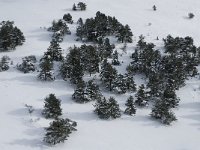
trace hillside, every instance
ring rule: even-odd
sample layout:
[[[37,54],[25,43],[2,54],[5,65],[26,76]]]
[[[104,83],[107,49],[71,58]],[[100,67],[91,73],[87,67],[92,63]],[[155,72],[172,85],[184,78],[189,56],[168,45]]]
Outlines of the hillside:
[[[140,35],[144,35],[146,41],[154,43],[159,50],[163,52],[163,39],[169,34],[182,37],[191,36],[194,40],[195,46],[200,46],[200,36],[199,32],[200,22],[200,1],[194,0],[164,0],[160,1],[156,0],[114,0],[85,0],[87,7],[87,11],[71,11],[73,3],[79,2],[72,0],[35,0],[31,1],[23,0],[0,0],[0,21],[7,20],[14,21],[16,26],[22,30],[26,38],[24,45],[18,47],[13,51],[0,53],[0,57],[6,55],[10,57],[13,63],[8,71],[0,72],[0,95],[1,99],[0,110],[0,116],[1,120],[0,127],[0,150],[43,150],[47,149],[56,150],[123,150],[199,150],[200,128],[200,100],[200,84],[199,75],[186,81],[186,85],[178,90],[177,94],[180,98],[180,102],[179,107],[174,110],[178,120],[172,123],[170,126],[164,125],[150,117],[151,107],[147,107],[138,109],[136,115],[132,117],[122,114],[121,118],[113,120],[100,120],[94,113],[93,101],[86,104],[79,104],[74,102],[71,97],[74,91],[74,86],[69,82],[58,78],[52,82],[44,82],[37,80],[38,72],[24,74],[16,69],[16,65],[21,62],[22,57],[30,55],[35,55],[38,61],[47,49],[51,40],[52,33],[47,31],[53,20],[62,18],[64,14],[69,13],[72,15],[75,22],[81,17],[84,19],[94,17],[98,10],[107,15],[114,16],[123,24],[128,24],[133,32],[133,43],[128,44],[126,54],[121,49],[124,44],[116,43],[115,39],[111,40],[122,55],[119,59],[123,61],[123,65],[116,67],[120,73],[124,73],[127,65],[131,62],[130,56],[133,52]],[[61,100],[64,118],[70,118],[78,123],[77,131],[72,133],[69,138],[65,143],[50,147],[42,142],[45,133],[44,128],[48,126],[50,121],[42,117],[41,113],[44,103],[44,99],[49,93],[54,93]],[[84,43],[74,40],[78,37],[75,35],[77,23],[68,25],[72,35],[66,35],[61,45],[64,56],[69,52],[69,47],[75,45],[79,46]],[[123,111],[125,108],[124,104],[129,94],[116,94],[108,91],[104,92],[105,97],[115,97]],[[144,82],[141,76],[134,76],[138,88]],[[29,114],[25,104],[33,106],[35,110],[32,114]],[[196,16],[192,19],[186,18],[191,11]],[[152,10],[153,5],[157,5],[157,11]],[[84,77],[85,81],[90,78],[89,74]],[[159,40],[155,40],[158,36]],[[200,65],[197,69],[200,70]]]

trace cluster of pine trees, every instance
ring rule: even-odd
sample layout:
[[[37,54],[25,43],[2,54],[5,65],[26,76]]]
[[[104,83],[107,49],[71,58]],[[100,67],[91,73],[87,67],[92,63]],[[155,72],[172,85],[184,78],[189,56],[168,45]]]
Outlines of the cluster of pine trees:
[[[81,17],[78,21],[78,25],[79,25],[77,28],[76,34],[81,40],[85,41],[98,42],[99,40],[99,38],[104,38],[105,36],[112,35],[116,36],[117,40],[123,43],[132,43],[132,37],[133,35],[131,30],[129,26],[127,25],[122,25],[115,17],[107,16],[104,14],[98,11],[96,14],[97,15],[93,18],[88,18],[84,23]]]
[[[12,21],[2,21],[0,24],[0,51],[6,51],[11,50],[17,48],[15,47],[21,45],[25,42],[25,38],[23,34],[20,29],[15,26],[14,27],[14,22]]]
[[[62,115],[61,102],[59,99],[58,100],[54,94],[49,94],[49,96],[45,98],[44,103],[45,103],[44,108],[42,112],[42,115],[47,119],[54,119],[50,124],[50,126],[46,128],[45,129],[46,132],[43,140],[47,143],[51,145],[54,145],[66,141],[69,136],[72,132],[77,130],[76,128],[77,124],[76,122],[71,120],[67,118],[65,119],[59,117]]]
[[[161,119],[163,123],[170,124],[170,122],[176,120],[174,115],[170,109],[177,107],[179,100],[175,94],[175,90],[177,90],[181,87],[185,85],[185,81],[190,77],[194,77],[198,72],[196,67],[199,63],[200,57],[199,58],[200,49],[193,45],[193,39],[190,37],[181,38],[179,37],[174,38],[170,35],[164,40],[164,44],[165,54],[163,55],[160,54],[159,50],[155,50],[155,45],[152,43],[148,43],[144,41],[144,37],[140,35],[140,38],[137,44],[137,47],[132,55],[133,60],[127,68],[127,72],[134,74],[138,73],[143,74],[147,77],[147,88],[149,89],[148,94],[148,99],[156,101],[151,114],[153,117]],[[167,96],[166,93],[170,93]],[[171,103],[170,105],[167,103]]]

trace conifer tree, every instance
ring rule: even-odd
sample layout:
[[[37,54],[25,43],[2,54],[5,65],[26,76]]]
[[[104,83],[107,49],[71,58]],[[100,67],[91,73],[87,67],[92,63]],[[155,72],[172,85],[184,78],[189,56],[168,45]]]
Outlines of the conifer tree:
[[[42,112],[42,115],[46,118],[58,119],[58,117],[62,115],[62,109],[60,107],[61,103],[59,99],[58,100],[54,94],[49,94],[49,96],[45,98],[44,103],[45,103],[44,108]]]
[[[64,14],[63,19],[64,20],[68,23],[72,24],[73,22],[72,17],[70,13],[66,14]]]
[[[108,106],[109,114],[110,112],[110,117],[115,119],[121,117],[121,112],[119,106],[119,105],[115,99],[114,97],[110,97],[108,100],[109,105]]]
[[[98,85],[95,83],[94,79],[90,80],[87,82],[86,93],[89,100],[92,101],[96,100],[101,99],[102,95]]]
[[[73,131],[77,131],[76,127],[77,125],[77,123],[69,119],[58,119],[56,120],[52,122],[51,122],[49,127],[45,128],[46,132],[44,139],[43,138],[44,142],[45,142],[51,145],[55,145],[57,144],[65,141]]]
[[[118,55],[119,55],[116,49],[113,54],[113,58],[112,63],[114,65],[120,65],[120,63],[118,59]]]
[[[48,49],[47,48],[47,52],[44,53],[43,59],[48,59],[48,58],[52,61],[61,61],[63,60],[62,51],[62,50],[58,42],[58,40],[57,42],[54,38],[50,43],[50,45]]]
[[[128,115],[132,115],[136,113],[136,109],[134,101],[133,96],[130,96],[127,100],[127,101],[125,105],[126,106],[128,107],[126,108],[124,113]]]
[[[32,61],[30,57],[25,57],[23,58],[22,59],[22,63],[18,65],[17,64],[17,69],[25,73],[28,73],[32,71],[32,72],[36,70],[36,68],[34,64],[34,63],[33,59]]]
[[[97,114],[100,119],[109,119],[110,117],[108,106],[108,102],[105,97],[101,99],[99,99],[97,100],[94,106],[95,108],[94,112]]]
[[[146,94],[144,90],[145,88],[143,83],[139,88],[136,94],[136,98],[137,98],[135,102],[138,106],[146,106],[147,104],[147,98]]]
[[[0,61],[0,72],[3,71],[5,71],[9,69],[10,68],[8,64],[9,62],[8,58],[9,59],[11,59],[7,56],[3,56]]]
[[[126,93],[127,89],[126,79],[125,79],[124,75],[120,74],[119,73],[116,79],[115,78],[113,85],[115,89],[119,94],[123,94]]]
[[[72,9],[72,10],[76,11],[77,9],[76,5],[74,3]]]
[[[115,68],[114,69],[110,63],[105,63],[104,66],[101,67],[103,67],[100,74],[101,79],[106,86],[111,92],[113,89],[113,85],[114,81],[117,76],[117,70]]]
[[[76,5],[80,8],[81,12],[82,10],[86,10],[86,4],[82,2],[80,2]]]
[[[130,74],[126,73],[124,77],[125,77],[127,90],[131,92],[135,92],[136,90],[136,86],[135,82],[133,78]]]
[[[82,80],[83,81],[79,81],[79,83],[78,83],[76,88],[72,96],[73,100],[78,103],[86,103],[90,101],[90,100],[87,96],[86,92],[85,91],[85,86],[86,86],[84,81]]]
[[[53,68],[53,64],[52,61],[51,61],[48,59],[42,59],[39,65],[41,69],[39,75],[38,74],[38,79],[46,81],[51,81],[55,79],[52,72]]]
[[[165,98],[160,99],[162,100],[157,100],[153,108],[152,109],[151,116],[156,119],[160,119],[163,124],[167,124],[168,125],[172,122],[177,120],[176,117],[169,107],[167,101],[166,103]]]

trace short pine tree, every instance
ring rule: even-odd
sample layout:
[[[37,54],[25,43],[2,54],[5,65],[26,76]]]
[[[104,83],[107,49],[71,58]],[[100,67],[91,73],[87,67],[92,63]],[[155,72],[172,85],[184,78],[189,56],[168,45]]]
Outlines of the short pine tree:
[[[147,98],[146,94],[144,90],[145,88],[143,83],[139,88],[136,94],[136,98],[137,98],[135,102],[138,106],[143,106],[141,107],[146,106],[147,106],[148,102],[147,104]]]
[[[10,58],[7,56],[3,56],[0,61],[0,72],[3,71],[5,71],[9,69],[9,64],[8,66],[9,60]]]
[[[90,80],[87,82],[86,91],[87,96],[90,101],[92,101],[96,100],[101,99],[102,95],[98,85],[95,83],[94,79],[93,79],[91,80]]]
[[[113,57],[112,64],[115,65],[120,65],[120,63],[118,57],[119,54],[118,54],[117,50],[115,50],[112,57]]]
[[[38,79],[45,81],[53,81],[55,79],[52,72],[53,68],[53,64],[52,61],[51,61],[48,59],[43,59],[40,63],[40,68],[41,68],[40,72],[38,76]]]
[[[160,119],[163,124],[167,124],[168,125],[172,122],[177,120],[176,117],[169,107],[165,100],[166,99],[160,99],[162,100],[157,100],[153,108],[152,109],[151,116],[156,119]]]
[[[127,107],[124,112],[124,113],[128,115],[132,115],[136,113],[136,109],[134,101],[133,96],[130,96],[127,100],[126,104],[125,104]]]
[[[94,112],[97,114],[100,119],[109,119],[110,117],[110,115],[108,107],[108,102],[105,97],[101,99],[99,99],[97,100],[94,106],[95,108]]]
[[[80,82],[78,83],[76,88],[72,96],[73,100],[78,103],[86,103],[90,101],[90,100],[87,96],[85,90],[85,83],[82,79],[82,81],[78,81]]]
[[[44,139],[43,138],[44,142],[45,142],[51,145],[54,145],[65,141],[73,131],[74,131],[78,130],[76,129],[77,123],[69,119],[58,119],[56,120],[52,122],[51,122],[49,127],[45,128],[46,132]]]
[[[54,94],[49,94],[49,96],[45,98],[44,103],[45,103],[43,111],[42,110],[42,114],[45,118],[49,119],[48,118],[56,119],[60,116],[62,115],[62,109],[60,107],[61,104],[59,98],[58,100]]]
[[[119,106],[119,105],[115,99],[113,98],[115,97],[110,97],[108,100],[108,112],[110,113],[110,117],[115,119],[116,118],[122,117],[121,116],[121,112]]]

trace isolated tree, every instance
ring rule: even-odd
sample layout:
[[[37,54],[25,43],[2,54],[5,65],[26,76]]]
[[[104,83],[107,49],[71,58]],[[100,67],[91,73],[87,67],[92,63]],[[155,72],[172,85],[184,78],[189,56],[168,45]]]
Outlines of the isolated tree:
[[[42,59],[39,65],[41,70],[40,71],[39,76],[38,74],[38,79],[46,81],[52,81],[56,78],[54,78],[52,70],[53,70],[53,62],[48,59]]]
[[[153,7],[152,7],[155,12],[157,9],[157,8],[154,4]]]
[[[188,15],[189,19],[195,18],[193,17],[196,16],[192,13],[188,13]]]
[[[88,5],[84,4],[86,3],[80,2],[76,5],[81,9],[79,10],[86,10],[86,6]]]
[[[0,24],[0,51],[6,51],[10,49],[14,49],[17,47],[15,46],[21,45],[25,42],[25,38],[23,34],[20,29],[15,26],[14,27],[14,22],[12,21],[2,21]]]
[[[73,22],[72,17],[70,13],[66,14],[64,14],[63,19],[64,20],[68,23],[72,24]]]
[[[72,10],[76,11],[77,9],[76,5],[74,3],[72,9]]]
[[[69,119],[58,119],[56,120],[52,122],[51,122],[49,127],[45,128],[46,133],[44,139],[43,138],[44,142],[45,142],[51,145],[55,145],[57,144],[65,141],[73,131],[77,131],[76,127],[77,125],[77,123]]]
[[[34,64],[35,61],[31,60],[31,58],[29,57],[25,57],[23,58],[22,59],[22,63],[17,65],[17,69],[25,73],[27,73],[32,72],[36,70],[36,68]]]
[[[60,106],[61,105],[61,101],[60,100],[56,98],[55,94],[49,94],[49,96],[45,98],[44,103],[45,103],[44,108],[42,112],[42,115],[46,118],[58,119],[58,117],[62,115],[62,110]]]
[[[136,109],[135,104],[133,97],[134,96],[130,96],[127,100],[126,105],[125,103],[126,108],[124,112],[124,113],[128,115],[132,115],[136,113]]]
[[[11,59],[7,56],[3,56],[0,61],[0,72],[3,71],[5,71],[9,69],[9,65],[8,62],[9,64],[9,59]]]
[[[144,88],[145,90],[144,84],[142,84],[139,88],[136,94],[136,98],[137,98],[135,102],[138,106],[146,106],[147,104],[147,98]]]

